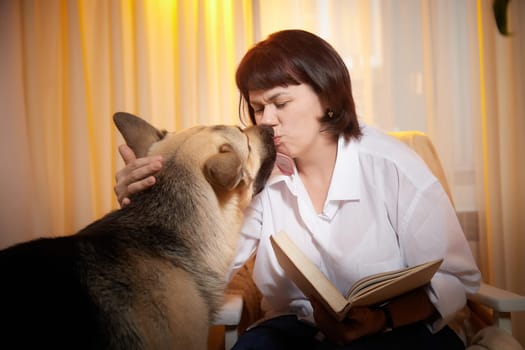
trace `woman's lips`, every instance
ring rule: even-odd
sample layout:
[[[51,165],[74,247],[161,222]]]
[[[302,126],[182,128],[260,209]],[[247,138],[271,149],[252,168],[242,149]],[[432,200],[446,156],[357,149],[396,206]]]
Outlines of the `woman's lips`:
[[[273,139],[275,147],[276,146],[280,145],[281,141],[280,142],[280,137],[278,136],[275,136]]]

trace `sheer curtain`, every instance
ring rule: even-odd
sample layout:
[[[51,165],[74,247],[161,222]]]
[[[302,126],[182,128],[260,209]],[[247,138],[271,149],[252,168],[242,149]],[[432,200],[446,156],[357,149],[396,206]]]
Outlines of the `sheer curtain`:
[[[2,107],[0,122],[0,156],[5,162],[0,177],[0,247],[36,237],[70,234],[118,205],[112,189],[115,171],[123,165],[117,152],[117,145],[123,142],[110,118],[116,110],[135,113],[162,128],[173,130],[200,123],[237,123],[237,93],[234,82],[235,67],[246,49],[253,42],[251,2],[238,0],[224,1],[158,1],[2,0],[0,4],[0,103]]]
[[[511,36],[504,37],[494,30],[493,19],[491,15],[491,1],[478,1],[476,8],[477,52],[477,62],[474,66],[478,71],[477,79],[471,81],[474,93],[473,106],[477,117],[474,127],[475,132],[477,197],[479,206],[481,229],[481,246],[482,266],[486,279],[519,293],[525,294],[525,274],[522,269],[525,264],[525,188],[520,183],[525,176],[525,100],[525,69],[522,64],[525,60],[525,1],[510,1],[508,12]],[[525,347],[525,312],[513,316],[518,322],[514,323],[514,332]]]
[[[117,205],[112,189],[114,173],[123,165],[116,150],[122,141],[111,122],[111,114],[120,110],[136,113],[160,127],[173,130],[199,123],[237,123],[238,96],[233,79],[236,65],[247,48],[273,31],[288,28],[302,28],[318,34],[328,40],[343,56],[351,74],[358,110],[363,121],[385,130],[422,130],[430,135],[442,159],[460,219],[471,242],[486,281],[525,295],[525,280],[521,269],[525,264],[525,188],[517,183],[525,177],[525,101],[525,46],[524,1],[511,1],[508,10],[511,36],[505,37],[497,32],[492,14],[492,0],[287,0],[225,0],[221,1],[165,0],[84,0],[2,0],[0,4],[0,156],[4,163],[0,178],[0,247],[39,236],[70,234]],[[518,314],[515,332],[525,345],[525,316]]]

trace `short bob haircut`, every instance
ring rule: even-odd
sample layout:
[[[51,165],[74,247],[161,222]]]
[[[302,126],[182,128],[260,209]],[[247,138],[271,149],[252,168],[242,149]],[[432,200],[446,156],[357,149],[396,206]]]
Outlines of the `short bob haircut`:
[[[301,30],[284,30],[273,33],[265,40],[258,43],[247,52],[238,66],[236,74],[236,83],[241,95],[239,103],[239,116],[242,122],[246,104],[251,122],[255,124],[254,110],[249,103],[249,91],[264,90],[280,86],[298,85],[303,83],[312,87],[319,97],[321,102],[326,107],[326,111],[320,120],[323,129],[337,139],[342,132],[347,140],[352,137],[359,138],[361,134],[353,97],[349,72],[341,57],[331,45],[321,38],[311,33]]]

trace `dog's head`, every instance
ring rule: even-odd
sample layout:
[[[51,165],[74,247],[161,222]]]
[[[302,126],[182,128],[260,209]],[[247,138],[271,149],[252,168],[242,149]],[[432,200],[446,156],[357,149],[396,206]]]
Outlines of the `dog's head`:
[[[276,153],[273,141],[273,130],[269,127],[252,126],[243,130],[235,126],[218,125],[208,126],[198,126],[171,133],[159,130],[144,120],[131,114],[119,112],[114,115],[114,122],[128,144],[138,157],[158,154],[162,155],[165,162],[181,162],[195,171],[194,176],[202,175],[210,184],[220,200],[229,197],[232,193],[243,194],[243,206],[247,205],[253,194],[258,193],[263,187],[271,172],[275,161]]]

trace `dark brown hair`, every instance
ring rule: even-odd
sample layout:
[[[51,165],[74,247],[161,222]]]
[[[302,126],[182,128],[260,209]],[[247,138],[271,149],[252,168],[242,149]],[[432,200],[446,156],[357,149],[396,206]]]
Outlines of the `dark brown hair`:
[[[352,93],[350,75],[341,57],[331,45],[321,38],[311,33],[301,30],[283,30],[272,34],[265,40],[258,43],[247,52],[238,66],[236,74],[236,83],[241,95],[239,105],[240,120],[243,120],[243,104],[246,104],[251,122],[255,124],[254,110],[249,104],[249,91],[270,89],[279,86],[299,85],[303,83],[311,86],[327,109],[320,121],[324,129],[336,138],[343,132],[346,139],[353,137],[359,138],[361,134]],[[331,111],[332,117],[328,116]]]

